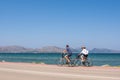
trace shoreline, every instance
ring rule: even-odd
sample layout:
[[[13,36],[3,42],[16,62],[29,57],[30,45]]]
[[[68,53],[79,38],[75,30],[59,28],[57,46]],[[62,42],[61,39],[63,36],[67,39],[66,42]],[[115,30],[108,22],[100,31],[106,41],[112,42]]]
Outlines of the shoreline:
[[[93,68],[91,67],[96,68],[120,68],[120,66],[112,66],[105,64],[106,65],[96,66],[92,66],[88,67],[84,66],[66,66],[68,65],[63,66],[59,66],[56,64],[50,64],[40,63],[36,63],[32,62],[34,63],[21,62],[0,62],[0,64],[13,64],[18,65],[16,64],[20,65],[18,64],[24,65],[28,65],[41,66],[47,66],[60,67],[67,67],[76,68],[80,67],[87,68]]]
[[[17,63],[16,64],[18,63],[21,64],[19,63],[24,64],[33,64],[46,65],[52,65],[57,66],[57,64],[46,64],[43,62],[7,62],[3,60],[4,61],[0,61],[0,63],[15,63],[13,64]],[[94,65],[90,67],[116,67],[120,68],[120,65],[116,66],[112,66],[108,64],[103,64],[105,65],[98,66],[94,66]],[[72,66],[75,67],[77,66]],[[79,67],[80,67],[80,66],[79,65]],[[85,66],[84,65],[84,67],[85,67]]]
[[[62,66],[62,67],[55,65],[41,64],[27,63],[23,63],[7,62],[0,62],[0,80],[75,80],[73,79],[77,80],[81,80],[79,79],[84,80],[120,80],[120,76],[119,78],[120,72],[120,68],[118,67],[109,67],[111,66],[103,67],[95,66],[89,67],[85,67],[81,66],[77,67],[72,67]]]

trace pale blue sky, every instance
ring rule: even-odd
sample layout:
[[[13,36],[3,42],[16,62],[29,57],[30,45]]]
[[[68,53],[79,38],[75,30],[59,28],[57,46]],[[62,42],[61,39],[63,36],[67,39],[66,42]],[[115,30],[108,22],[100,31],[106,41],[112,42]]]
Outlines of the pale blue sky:
[[[33,48],[39,48],[45,46],[52,46],[65,47],[66,43],[67,44],[74,48],[84,45],[90,49],[95,48],[104,48],[115,49],[120,50],[120,0],[0,0],[0,46],[20,45],[21,46]]]

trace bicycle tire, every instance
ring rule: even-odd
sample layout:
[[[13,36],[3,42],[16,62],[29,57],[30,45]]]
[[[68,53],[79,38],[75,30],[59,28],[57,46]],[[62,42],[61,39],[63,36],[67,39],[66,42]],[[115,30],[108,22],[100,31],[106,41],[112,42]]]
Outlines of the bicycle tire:
[[[81,63],[80,59],[75,59],[73,64],[75,65],[73,66],[80,66],[81,64]]]
[[[62,58],[61,57],[58,61],[57,65],[60,66],[66,65],[65,64],[65,60]]]
[[[88,67],[94,66],[93,65],[92,59],[88,58],[85,62],[84,65]]]

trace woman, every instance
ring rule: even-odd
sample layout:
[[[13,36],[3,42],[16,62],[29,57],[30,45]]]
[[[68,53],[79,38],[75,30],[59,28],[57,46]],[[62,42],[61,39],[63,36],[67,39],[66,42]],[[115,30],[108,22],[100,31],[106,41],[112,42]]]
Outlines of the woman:
[[[85,48],[87,47],[82,46],[84,47],[81,47],[82,51],[79,53],[77,58],[81,58],[82,61],[85,61],[87,59],[89,51]]]

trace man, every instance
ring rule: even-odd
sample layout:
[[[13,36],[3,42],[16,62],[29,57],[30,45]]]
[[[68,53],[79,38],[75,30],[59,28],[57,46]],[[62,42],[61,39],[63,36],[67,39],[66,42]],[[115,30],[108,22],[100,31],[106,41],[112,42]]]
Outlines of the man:
[[[70,57],[72,56],[72,52],[70,48],[69,49],[69,45],[66,45],[66,49],[62,52],[66,53],[68,53],[64,56],[67,62],[65,63],[69,64],[70,62]]]

